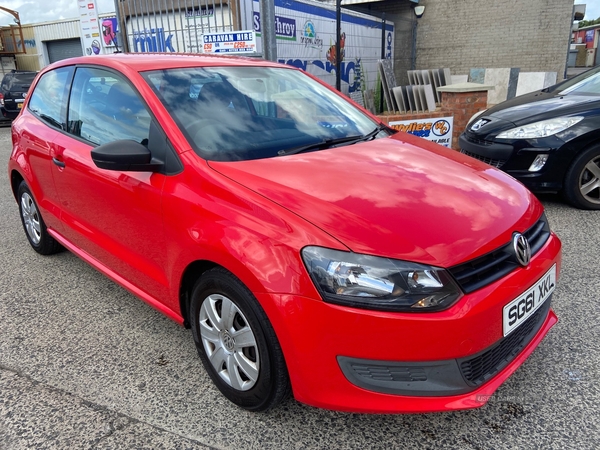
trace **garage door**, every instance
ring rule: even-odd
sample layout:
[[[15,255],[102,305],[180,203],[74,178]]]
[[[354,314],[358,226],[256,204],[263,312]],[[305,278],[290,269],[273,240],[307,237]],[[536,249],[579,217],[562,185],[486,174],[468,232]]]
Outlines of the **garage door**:
[[[81,42],[79,38],[69,39],[47,41],[46,44],[49,60],[50,63],[72,57],[83,56]]]

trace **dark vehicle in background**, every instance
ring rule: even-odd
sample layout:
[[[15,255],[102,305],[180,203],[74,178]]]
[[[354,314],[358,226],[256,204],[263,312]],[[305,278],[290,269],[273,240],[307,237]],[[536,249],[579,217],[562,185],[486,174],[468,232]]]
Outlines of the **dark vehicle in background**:
[[[509,100],[487,110],[473,119],[459,139],[461,152],[501,169],[514,177],[535,192],[560,192],[569,203],[581,209],[600,209],[600,66],[575,77],[550,87]]]
[[[0,85],[0,110],[2,114],[2,119],[8,120],[12,120],[17,117],[22,107],[28,91],[37,73],[32,71],[18,71],[14,70],[5,74]]]

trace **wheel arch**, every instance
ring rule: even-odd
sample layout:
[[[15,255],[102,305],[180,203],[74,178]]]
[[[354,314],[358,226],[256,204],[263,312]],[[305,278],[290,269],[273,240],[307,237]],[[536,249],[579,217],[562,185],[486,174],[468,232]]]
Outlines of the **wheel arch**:
[[[20,174],[20,172],[14,169],[13,169],[10,174],[10,178],[11,190],[16,201],[17,199],[17,193],[19,186],[22,181],[24,181],[24,177]]]
[[[182,275],[179,290],[179,302],[181,315],[183,318],[183,324],[185,328],[192,328],[189,319],[189,313],[191,297],[191,294],[197,280],[207,271],[213,268],[222,266],[212,261],[206,260],[197,260],[190,263],[185,269]]]

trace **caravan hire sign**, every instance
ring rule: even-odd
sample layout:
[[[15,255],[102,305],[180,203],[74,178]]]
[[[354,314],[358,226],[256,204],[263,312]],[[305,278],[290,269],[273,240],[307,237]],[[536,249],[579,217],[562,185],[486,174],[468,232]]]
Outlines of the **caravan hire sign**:
[[[203,53],[252,53],[256,51],[256,44],[254,31],[240,31],[236,32],[230,32],[208,33],[203,35]]]
[[[390,122],[389,125],[393,129],[412,134],[418,136],[447,147],[451,147],[452,143],[453,117],[445,117],[443,118],[419,119],[414,120],[396,121]]]

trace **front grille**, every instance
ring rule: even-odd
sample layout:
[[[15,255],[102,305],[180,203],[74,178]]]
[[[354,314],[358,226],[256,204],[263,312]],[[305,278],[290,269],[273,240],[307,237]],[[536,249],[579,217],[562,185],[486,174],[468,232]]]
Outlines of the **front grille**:
[[[469,385],[477,387],[484,383],[509,364],[522,350],[531,340],[540,329],[549,311],[551,301],[550,297],[538,310],[519,327],[491,348],[486,350],[478,355],[464,360],[459,360],[459,366],[462,374]]]
[[[423,367],[408,367],[390,366],[376,365],[354,364],[349,365],[356,375],[360,377],[380,381],[412,382],[417,381],[427,381],[427,376]]]
[[[461,149],[461,153],[481,161],[495,167],[499,169],[505,164],[506,160],[501,160],[484,157],[467,151],[463,149]],[[484,142],[488,142],[486,141],[481,141]]]
[[[485,255],[467,262],[450,268],[449,271],[460,285],[464,292],[469,293],[488,285],[496,281],[519,267],[520,267],[515,256],[512,241],[503,246]],[[550,228],[545,214],[542,215],[538,222],[523,234],[527,239],[530,245],[532,257],[538,252],[546,242],[550,235]]]

